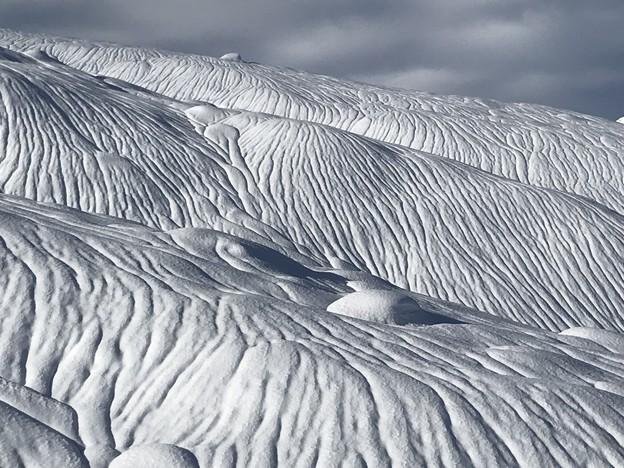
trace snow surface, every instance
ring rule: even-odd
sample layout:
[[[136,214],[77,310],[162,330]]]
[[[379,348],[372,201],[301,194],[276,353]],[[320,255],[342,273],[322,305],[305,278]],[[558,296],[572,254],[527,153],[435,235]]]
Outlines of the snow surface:
[[[241,61],[230,54],[218,59],[0,31],[0,405],[0,466],[274,466],[624,466],[624,455],[624,197],[624,127],[617,123],[549,108],[382,88]]]
[[[232,52],[224,54],[220,58],[220,60],[229,61],[235,61],[239,62],[243,60],[240,54],[236,52]]]
[[[327,307],[327,311],[342,315],[385,324],[400,325],[416,324],[423,325],[430,325],[446,323],[459,323],[453,319],[426,310],[410,295],[399,291],[384,289],[380,290],[372,289],[366,289],[345,295]]]

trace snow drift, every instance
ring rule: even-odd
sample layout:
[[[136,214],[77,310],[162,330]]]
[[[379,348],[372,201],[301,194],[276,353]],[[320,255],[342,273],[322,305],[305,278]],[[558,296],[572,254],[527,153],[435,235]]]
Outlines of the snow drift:
[[[623,167],[624,128],[617,123],[549,108],[381,88],[242,61],[236,53],[217,59],[0,31],[0,352],[0,466],[133,466],[146,459],[154,466],[477,466],[624,465],[624,269]]]

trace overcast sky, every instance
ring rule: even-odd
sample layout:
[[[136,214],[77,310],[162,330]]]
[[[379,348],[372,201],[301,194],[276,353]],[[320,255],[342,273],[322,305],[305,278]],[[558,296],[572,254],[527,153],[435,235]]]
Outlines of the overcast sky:
[[[0,0],[0,26],[26,31],[43,32],[217,56],[230,51],[238,51],[245,59],[369,82],[442,93],[487,97],[510,101],[536,102],[607,117],[613,119],[624,114],[624,0],[299,0],[100,0],[94,1],[62,0]]]

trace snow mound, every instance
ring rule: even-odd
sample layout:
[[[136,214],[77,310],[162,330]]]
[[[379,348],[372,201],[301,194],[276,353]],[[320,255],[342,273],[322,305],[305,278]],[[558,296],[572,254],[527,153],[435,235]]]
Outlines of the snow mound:
[[[242,58],[240,54],[236,52],[231,52],[225,54],[220,57],[220,60],[226,61],[241,62],[242,62]]]
[[[228,117],[233,114],[231,111],[221,109],[209,103],[198,105],[189,108],[184,111],[191,121],[205,126],[213,124]]]
[[[328,305],[327,311],[341,315],[379,323],[394,325],[429,325],[451,323],[460,323],[456,320],[424,309],[416,300],[404,292],[382,289],[380,290],[364,290],[351,293]]]
[[[614,352],[622,353],[624,354],[624,334],[612,331],[595,328],[585,327],[573,327],[560,332],[561,335],[583,338],[594,342]]]
[[[199,468],[199,465],[194,455],[189,451],[174,445],[164,444],[154,444],[150,445],[133,446],[112,460],[108,468],[135,468],[143,466],[153,468]]]

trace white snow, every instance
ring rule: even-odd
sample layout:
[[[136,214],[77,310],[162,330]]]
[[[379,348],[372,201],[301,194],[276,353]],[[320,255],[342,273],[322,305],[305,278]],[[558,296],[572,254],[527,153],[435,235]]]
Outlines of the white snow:
[[[232,113],[217,107],[208,103],[189,107],[185,112],[189,119],[194,123],[205,126],[217,123],[217,122],[226,118],[232,114]]]
[[[235,53],[218,59],[0,31],[0,462],[0,466],[216,466],[624,466],[624,177],[624,128],[602,119],[539,106],[394,90],[245,62]]]
[[[238,62],[242,61],[241,55],[239,53],[235,52],[231,52],[225,54],[220,57],[220,60],[225,61],[233,61]]]
[[[177,446],[164,444],[152,444],[143,446],[134,446],[111,461],[109,468],[136,468],[142,466],[153,468],[194,468],[199,466],[196,459],[192,453]]]
[[[561,335],[578,337],[593,341],[594,342],[603,346],[613,352],[624,354],[624,334],[602,329],[586,327],[575,327],[561,331]]]
[[[421,325],[429,325],[445,323],[457,323],[452,319],[423,309],[417,301],[409,295],[400,291],[383,289],[379,290],[371,289],[350,293],[327,306],[327,311],[338,314],[369,321],[387,324],[400,325],[416,324]]]

